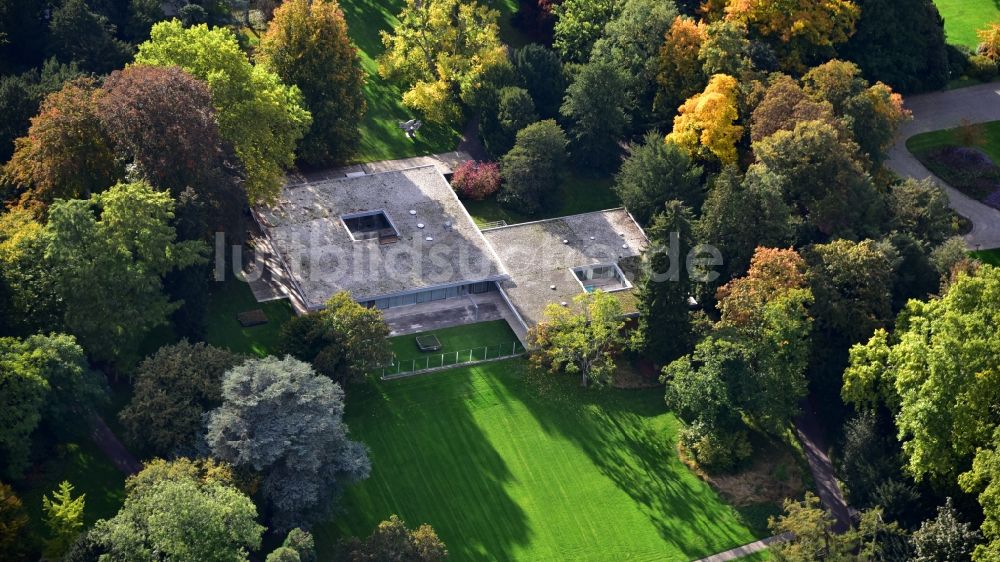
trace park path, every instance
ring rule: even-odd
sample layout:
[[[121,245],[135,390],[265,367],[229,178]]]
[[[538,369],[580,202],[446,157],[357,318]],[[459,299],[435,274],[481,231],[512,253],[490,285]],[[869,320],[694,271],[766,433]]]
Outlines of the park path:
[[[911,96],[905,99],[905,105],[913,114],[913,118],[901,127],[895,144],[890,150],[886,166],[901,176],[920,179],[931,178],[943,187],[948,197],[950,205],[956,212],[970,220],[973,226],[972,230],[964,237],[970,248],[1000,248],[1000,211],[973,199],[947,184],[924,167],[906,148],[906,140],[917,134],[961,126],[962,122],[979,123],[1000,120],[1000,83],[990,83],[952,90]]]
[[[852,521],[851,511],[840,488],[832,462],[826,452],[827,448],[822,427],[819,423],[817,415],[812,405],[806,402],[801,413],[795,420],[795,429],[806,456],[818,495],[825,508],[837,519],[834,529],[838,532],[843,532],[850,528]]]
[[[703,558],[695,562],[726,562],[739,559],[750,555],[765,549],[773,544],[790,540],[792,537],[792,533],[784,533],[772,536]]]
[[[140,464],[121,442],[99,415],[93,414],[90,421],[91,428],[90,437],[102,452],[110,459],[117,469],[127,476],[137,473],[141,468]]]

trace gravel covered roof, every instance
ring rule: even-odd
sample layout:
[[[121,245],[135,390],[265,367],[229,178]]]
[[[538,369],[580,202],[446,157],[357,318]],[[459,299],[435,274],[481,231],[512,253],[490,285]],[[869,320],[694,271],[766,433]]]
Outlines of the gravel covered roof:
[[[499,255],[511,277],[502,285],[516,311],[530,326],[542,319],[544,309],[549,303],[572,302],[573,297],[585,291],[571,269],[580,266],[606,264],[618,264],[630,279],[635,270],[636,259],[648,243],[646,235],[624,208],[575,215],[485,230],[483,233]],[[632,297],[632,288],[613,293],[620,296],[627,312],[635,312],[635,301]]]
[[[255,210],[258,219],[309,307],[319,307],[337,291],[347,290],[356,301],[443,286],[506,278],[504,266],[477,227],[447,181],[433,165],[399,171],[392,171],[350,178],[332,179],[287,185],[275,206]],[[382,244],[377,239],[354,240],[341,218],[343,214],[383,210],[398,232],[398,241]]]

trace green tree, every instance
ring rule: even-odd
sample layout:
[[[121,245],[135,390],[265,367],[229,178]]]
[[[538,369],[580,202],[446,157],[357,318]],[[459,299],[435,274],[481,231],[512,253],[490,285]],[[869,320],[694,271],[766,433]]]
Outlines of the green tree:
[[[134,390],[129,404],[120,412],[119,417],[126,431],[125,436],[132,445],[150,454],[167,457],[182,451],[192,449],[203,424],[202,419],[205,413],[221,404],[221,388],[223,374],[243,361],[245,357],[202,343],[191,344],[186,341],[162,347],[139,364],[134,377]]]
[[[314,165],[344,162],[355,152],[360,142],[359,124],[366,109],[366,104],[363,92],[364,78],[356,48],[351,43],[344,14],[336,0],[294,0],[284,3],[275,11],[256,53],[262,63],[278,75],[285,83],[297,86],[301,89],[306,106],[312,115],[313,125],[300,143],[299,154],[303,160]]]
[[[177,66],[207,83],[218,118],[221,137],[233,146],[247,174],[246,189],[248,198],[254,203],[274,200],[279,193],[284,180],[283,170],[293,164],[296,144],[310,127],[312,117],[303,106],[300,92],[297,87],[284,85],[277,75],[260,66],[251,65],[242,51],[235,36],[226,28],[209,28],[205,24],[184,28],[178,20],[157,23],[152,29],[150,40],[139,45],[135,63],[159,66]]]
[[[735,167],[725,167],[712,181],[695,228],[697,240],[716,246],[725,258],[720,270],[721,284],[746,272],[757,246],[780,247],[789,245],[794,239],[797,223],[784,199],[785,184],[783,178],[771,172],[752,167],[742,179]]]
[[[343,385],[360,380],[370,367],[386,364],[392,357],[387,338],[390,331],[380,310],[363,306],[354,301],[347,292],[340,291],[330,298],[322,310],[294,318],[281,328],[281,351],[304,361],[310,362],[316,371]]]
[[[840,50],[843,56],[857,63],[869,79],[884,82],[896,89],[907,93],[933,90],[943,87],[950,79],[943,20],[932,0],[856,0],[862,12],[856,26],[856,32]]]
[[[949,206],[947,196],[938,184],[928,178],[923,180],[908,178],[891,187],[888,200],[892,229],[907,233],[928,245],[937,246],[955,234],[955,215]]]
[[[448,552],[445,545],[430,525],[424,524],[413,530],[407,528],[405,522],[393,513],[389,519],[381,522],[367,539],[363,541],[354,538],[346,543],[346,559],[352,562],[373,562],[389,560],[404,562],[437,562],[447,558]]]
[[[979,533],[968,524],[959,520],[958,515],[949,496],[943,506],[937,507],[937,517],[923,522],[918,530],[914,531],[912,538],[914,554],[911,562],[947,562],[961,560],[969,560],[976,543],[979,538]]]
[[[529,125],[516,134],[515,146],[501,160],[501,175],[504,185],[498,196],[500,202],[528,214],[533,214],[550,207],[566,174],[567,161],[566,148],[568,142],[562,128],[552,120],[545,120]]]
[[[315,544],[312,535],[308,532],[298,528],[294,528],[288,533],[284,541],[280,547],[268,555],[266,562],[316,562],[316,557]]]
[[[247,362],[228,371],[223,379],[222,404],[208,415],[206,441],[214,457],[230,463],[238,469],[248,469],[260,474],[262,479],[259,493],[269,508],[273,529],[287,530],[324,514],[332,507],[333,499],[345,484],[368,477],[370,466],[365,445],[349,439],[347,425],[343,422],[344,394],[340,386],[326,377],[316,374],[309,365],[291,357],[279,359],[272,357]]]
[[[258,548],[264,528],[256,522],[257,510],[249,497],[233,487],[215,482],[202,483],[192,477],[178,477],[167,479],[151,479],[143,486],[131,486],[123,507],[112,519],[99,520],[88,534],[88,539],[96,544],[103,553],[100,559],[112,562],[153,562],[164,559],[179,560],[198,560],[208,562],[240,562],[248,560],[248,552]]]
[[[121,175],[108,139],[97,116],[97,101],[102,94],[94,78],[82,77],[66,83],[60,90],[49,95],[43,100],[38,115],[32,119],[27,136],[16,139],[14,153],[3,172],[22,192],[21,203],[30,208],[45,207],[57,198],[84,198],[108,188]]]
[[[563,72],[563,66],[557,54],[553,51],[539,44],[530,43],[525,46],[514,51],[513,60],[514,65],[526,88],[532,97],[535,106],[541,118],[546,119],[553,119],[558,117],[567,84]]]
[[[626,84],[626,77],[621,69],[609,63],[593,62],[583,66],[568,89],[560,112],[570,123],[570,152],[577,166],[601,172],[612,172],[620,163],[620,144],[629,122],[622,91]]]
[[[618,14],[605,26],[601,37],[593,46],[590,62],[602,62],[620,69],[625,79],[623,91],[630,119],[632,132],[645,131],[659,124],[659,119],[652,114],[656,90],[656,78],[659,68],[658,54],[666,34],[677,15],[677,11],[673,3],[654,0],[626,0],[622,5]]]
[[[858,148],[854,143],[843,139],[834,127],[821,121],[807,121],[796,124],[793,130],[779,131],[753,144],[753,151],[758,161],[749,168],[756,173],[769,172],[782,177],[785,188],[785,202],[806,220],[799,238],[804,241],[815,240],[824,236],[839,236],[845,238],[860,238],[879,235],[885,207],[882,196],[876,189],[863,164],[859,161]]]
[[[534,348],[531,358],[532,364],[553,373],[563,372],[581,375],[581,386],[585,387],[592,383],[597,386],[603,386],[610,382],[615,370],[615,354],[625,345],[623,313],[621,303],[613,296],[601,291],[583,293],[573,298],[572,308],[555,303],[548,305],[544,312],[544,318],[528,335]]]
[[[51,54],[63,62],[76,62],[85,70],[100,73],[105,73],[123,66],[132,54],[131,46],[115,37],[116,28],[104,15],[92,11],[85,0],[66,0],[53,10],[49,22],[48,46]]]
[[[176,242],[176,230],[170,223],[173,218],[174,202],[167,193],[157,192],[144,182],[117,185],[87,200],[58,201],[51,206],[45,232],[47,243],[45,258],[54,275],[56,291],[65,304],[65,324],[93,358],[123,364],[149,330],[166,323],[168,317],[180,304],[169,301],[162,291],[162,278],[168,272],[204,261],[205,245],[198,241]]]
[[[61,558],[69,549],[83,530],[83,514],[85,507],[85,494],[72,498],[73,486],[67,481],[62,481],[59,486],[58,490],[53,492],[51,500],[48,496],[43,496],[42,500],[45,523],[49,530],[49,534],[44,551],[46,557],[53,560]]]
[[[694,339],[690,316],[688,299],[692,296],[692,280],[685,261],[694,244],[692,228],[693,217],[691,210],[680,201],[674,200],[666,202],[664,209],[656,215],[647,232],[651,244],[644,253],[644,266],[638,292],[639,323],[632,336],[631,345],[659,365],[663,365],[691,351]]]
[[[702,168],[693,163],[687,153],[671,143],[664,143],[661,135],[655,132],[648,132],[641,143],[629,145],[629,155],[623,162],[615,178],[614,190],[630,213],[642,224],[648,224],[668,200],[676,199],[693,208],[700,208],[704,196],[701,182]]]
[[[24,509],[23,504],[12,488],[6,484],[0,481],[0,552],[4,552],[12,562],[19,562],[26,559],[24,535],[29,522],[29,518]]]
[[[606,25],[616,17],[621,8],[621,4],[613,0],[566,0],[553,6],[553,12],[556,16],[553,46],[565,62],[584,63],[588,61],[594,44],[600,37]]]
[[[959,477],[959,484],[966,493],[978,493],[978,499],[985,517],[980,531],[986,540],[983,544],[976,545],[973,556],[975,562],[996,562],[1000,553],[1000,427],[994,432],[992,446],[978,449],[970,470]]]
[[[511,86],[502,88],[498,92],[498,101],[495,111],[495,115],[486,119],[493,122],[493,126],[484,128],[484,141],[485,147],[490,154],[496,156],[501,156],[507,152],[514,146],[517,132],[538,119],[533,101],[528,91],[522,88]]]
[[[378,59],[380,76],[406,84],[403,103],[408,107],[421,111],[429,121],[455,124],[461,120],[461,110],[457,94],[468,91],[486,68],[506,61],[506,51],[499,39],[498,12],[477,2],[463,2],[459,0],[407,0],[406,6],[397,17],[400,23],[390,33],[382,31],[382,41],[386,50]]]
[[[705,39],[698,52],[698,59],[702,64],[702,70],[706,76],[712,76],[718,74],[724,74],[732,76],[740,76],[752,69],[752,62],[750,56],[751,44],[748,38],[747,28],[739,22],[722,20],[708,25],[705,30]]]
[[[4,462],[2,467],[8,475],[18,476],[27,465],[32,433],[41,421],[45,421],[57,436],[71,427],[73,418],[82,415],[101,398],[100,382],[88,367],[82,350],[70,336],[54,334],[49,336],[37,335],[22,340],[14,338],[0,338],[0,384],[5,390],[0,396],[0,415],[2,423],[0,431],[0,450],[4,451]]]

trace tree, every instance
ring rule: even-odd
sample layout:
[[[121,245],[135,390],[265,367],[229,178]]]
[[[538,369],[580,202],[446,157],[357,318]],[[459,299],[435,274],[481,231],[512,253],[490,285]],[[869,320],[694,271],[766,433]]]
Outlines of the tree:
[[[605,26],[601,38],[593,45],[590,62],[602,62],[618,68],[625,80],[623,91],[632,131],[646,131],[660,121],[652,114],[656,90],[656,77],[659,69],[658,54],[666,33],[677,15],[677,11],[673,3],[654,0],[625,0],[620,9],[620,13]]]
[[[720,74],[712,77],[704,91],[691,97],[678,108],[678,114],[674,121],[673,130],[667,137],[667,142],[672,142],[684,149],[694,158],[707,161],[717,161],[723,164],[735,164],[738,158],[736,146],[743,134],[743,128],[735,122],[739,120],[738,99],[738,83],[733,77]]]
[[[555,52],[535,43],[531,43],[514,51],[513,58],[514,65],[525,87],[533,99],[535,108],[542,119],[552,119],[558,117],[566,87],[566,82],[561,61]]]
[[[104,91],[97,103],[97,112],[103,128],[108,134],[118,155],[136,165],[140,174],[156,187],[168,190],[176,197],[185,187],[192,186],[200,191],[207,188],[201,183],[207,179],[213,168],[220,167],[223,154],[215,112],[207,85],[180,68],[133,65],[121,71],[115,71],[104,82]]]
[[[851,504],[864,506],[876,504],[875,498],[879,486],[888,481],[902,478],[901,470],[902,460],[900,447],[893,434],[895,430],[890,419],[881,411],[869,411],[865,410],[846,422],[844,426],[844,441],[838,470],[846,485],[847,496]]]
[[[671,143],[664,143],[661,135],[655,132],[648,132],[641,143],[629,145],[629,155],[623,162],[615,180],[614,190],[630,213],[642,224],[649,224],[653,217],[669,199],[677,199],[692,208],[700,208],[704,196],[701,182],[702,168],[693,163],[687,153]]]
[[[920,528],[914,532],[911,538],[914,552],[913,562],[948,562],[958,560],[969,560],[980,534],[968,524],[959,520],[958,515],[949,496],[943,506],[937,507],[937,516],[933,519],[925,521],[921,524]]]
[[[667,201],[663,210],[657,214],[647,232],[651,243],[644,253],[644,268],[638,291],[639,324],[633,335],[631,345],[659,365],[663,365],[691,351],[694,339],[688,301],[692,294],[692,280],[687,267],[683,264],[694,245],[692,229],[693,218],[691,210],[680,201]]]
[[[546,307],[543,320],[528,334],[534,349],[531,360],[536,367],[545,368],[552,373],[565,372],[569,374],[580,374],[582,387],[592,383],[600,387],[610,382],[615,370],[614,356],[626,342],[623,333],[624,323],[621,303],[613,296],[601,291],[583,293],[573,298],[572,308],[554,303]]]
[[[705,26],[693,19],[678,16],[671,25],[660,48],[658,56],[658,70],[656,76],[658,87],[654,102],[654,108],[663,115],[673,115],[680,105],[703,89],[708,79],[703,72],[703,65],[698,56],[702,45],[707,37]]]
[[[446,559],[448,554],[445,544],[440,540],[432,527],[426,523],[413,530],[407,528],[405,522],[393,513],[389,519],[381,522],[367,539],[363,541],[353,538],[345,545],[347,550],[346,559],[352,562],[373,562],[387,560],[411,562],[434,562]]]
[[[101,560],[116,562],[152,562],[165,558],[176,560],[200,560],[208,562],[235,562],[248,560],[248,551],[258,549],[264,528],[256,523],[257,511],[251,499],[231,486],[213,482],[202,483],[189,476],[165,479],[154,479],[142,486],[131,486],[123,506],[113,518],[98,521],[87,537],[102,550]]]
[[[10,486],[0,481],[0,552],[4,552],[13,562],[17,562],[25,559],[24,544],[24,533],[29,521],[21,501]]]
[[[877,83],[847,101],[845,109],[845,120],[862,151],[872,163],[872,170],[877,169],[884,161],[895,140],[896,133],[901,125],[911,117],[910,111],[904,108],[902,97],[885,84]]]
[[[976,545],[972,559],[977,562],[995,562],[1000,551],[1000,428],[994,432],[991,446],[977,450],[971,469],[959,477],[959,485],[967,493],[978,493],[978,499],[985,517],[980,531],[986,540],[983,544]]]
[[[833,0],[819,3],[809,0],[736,0],[726,4],[725,13],[726,19],[743,23],[760,35],[773,41],[782,51],[783,66],[790,70],[800,70],[812,60],[830,52],[835,45],[843,43],[854,33],[855,24],[860,15],[859,7],[849,0]]]
[[[50,536],[46,543],[44,552],[46,557],[53,560],[61,558],[69,549],[83,530],[83,514],[85,506],[85,494],[72,498],[73,486],[67,481],[62,481],[59,486],[58,490],[52,493],[52,499],[45,495],[42,499],[45,523],[49,530]]]
[[[578,166],[601,172],[613,171],[620,163],[620,144],[628,123],[622,91],[626,82],[626,76],[619,68],[608,63],[594,62],[582,66],[568,90],[560,112],[571,123],[570,130],[571,139],[570,152]]]
[[[284,181],[283,170],[293,164],[295,147],[311,124],[310,114],[303,106],[300,92],[297,87],[284,85],[277,75],[260,66],[253,66],[248,62],[232,32],[225,28],[209,28],[205,24],[184,28],[178,20],[157,23],[152,29],[150,40],[138,46],[135,63],[164,67],[177,66],[207,83],[218,118],[220,135],[232,145],[246,172],[246,190],[249,200],[254,203],[275,200]]]
[[[10,74],[23,71],[35,66],[42,60],[46,45],[48,23],[47,19],[49,4],[46,0],[2,0],[0,4],[0,37],[5,38],[0,44],[0,74]]]
[[[755,173],[769,172],[781,176],[785,190],[785,202],[807,221],[800,235],[800,240],[809,241],[824,237],[858,238],[879,235],[885,204],[859,160],[857,146],[848,140],[843,140],[835,127],[821,121],[808,121],[797,123],[792,131],[779,131],[751,145],[758,162],[749,168]]]
[[[4,451],[4,468],[9,475],[17,476],[27,465],[32,433],[42,420],[58,435],[72,427],[72,420],[86,413],[89,408],[98,403],[103,395],[100,381],[87,365],[83,351],[70,336],[54,334],[48,336],[36,335],[24,339],[0,338],[0,385],[6,389],[0,396],[3,415],[0,437],[0,450]]]
[[[553,46],[565,62],[584,63],[588,61],[594,44],[600,37],[606,25],[616,17],[620,10],[619,4],[612,0],[564,0],[553,6],[553,12],[557,18],[554,28]]]
[[[392,33],[382,32],[382,41],[386,51],[378,59],[380,76],[403,83],[407,87],[402,99],[406,106],[419,111],[430,121],[453,124],[461,120],[461,109],[456,95],[471,88],[479,75],[487,68],[506,60],[506,52],[499,39],[498,12],[478,3],[470,3],[457,0],[407,0],[406,6],[397,17],[400,23],[394,28]]]
[[[314,539],[310,533],[298,528],[293,528],[287,535],[281,547],[280,547],[268,555],[266,562],[316,562],[316,556]]]
[[[870,80],[883,82],[905,93],[927,91],[942,88],[949,81],[949,69],[943,20],[932,0],[857,0],[861,13],[856,25],[856,32],[840,50],[844,57],[857,63]]]
[[[994,61],[1000,60],[1000,24],[994,23],[990,23],[986,27],[981,29],[976,32],[980,40],[979,46],[977,50],[979,54],[988,58]]]
[[[348,428],[343,421],[344,393],[340,386],[326,377],[317,375],[308,364],[292,358],[279,359],[271,357],[247,362],[228,371],[223,380],[223,404],[208,415],[206,441],[214,456],[237,467],[253,470],[262,476],[260,493],[271,513],[272,529],[287,530],[324,513],[331,507],[332,499],[345,484],[368,476],[370,465],[365,446],[348,438]]]
[[[565,177],[567,160],[566,149],[568,142],[562,128],[552,120],[545,120],[529,125],[516,134],[515,147],[500,159],[501,175],[504,185],[498,196],[500,202],[528,214],[534,214],[551,206],[555,195],[555,191]]]
[[[120,175],[111,147],[97,115],[97,101],[103,93],[92,78],[78,78],[65,84],[59,91],[49,95],[43,101],[38,115],[32,119],[27,136],[16,140],[14,153],[10,161],[5,165],[4,172],[23,192],[21,197],[22,205],[45,207],[57,198],[84,198],[108,188]]]
[[[93,358],[120,363],[125,361],[148,331],[167,322],[167,318],[180,304],[169,301],[162,291],[162,278],[166,273],[204,261],[205,245],[198,241],[176,242],[176,229],[169,223],[173,218],[174,202],[167,193],[157,192],[144,182],[117,185],[87,200],[58,201],[49,209],[49,223],[45,227],[46,245],[45,258],[54,275],[56,291],[65,304],[64,323]]]
[[[917,480],[953,481],[978,453],[993,445],[994,431],[1000,421],[991,405],[996,401],[998,359],[993,341],[998,338],[996,311],[1000,298],[1000,270],[984,264],[974,275],[961,274],[942,297],[923,302],[912,299],[899,317],[892,338],[883,330],[878,330],[866,344],[855,345],[851,350],[850,365],[844,374],[844,401],[864,407],[874,401],[884,402],[892,410],[907,459],[907,469]]]
[[[825,100],[816,101],[803,90],[795,80],[785,74],[777,74],[772,77],[763,98],[754,110],[751,117],[751,141],[757,142],[780,130],[793,130],[800,121],[822,121],[836,128],[841,127],[833,112],[833,106]]]
[[[21,74],[0,76],[0,162],[7,162],[13,154],[15,139],[24,136],[28,130],[31,118],[37,114],[42,100],[45,96],[61,88],[66,81],[81,75],[76,63],[62,64],[53,58],[44,61],[41,69],[33,68]]]
[[[456,192],[465,199],[478,200],[486,199],[496,193],[501,188],[501,180],[499,166],[496,162],[478,162],[471,159],[459,165],[454,171],[451,183]]]
[[[494,126],[484,130],[483,138],[488,154],[500,156],[509,151],[514,146],[517,132],[538,119],[532,99],[527,90],[513,86],[507,86],[498,91],[498,97],[495,115],[485,118],[494,122]]]
[[[784,202],[783,193],[786,189],[783,178],[771,172],[752,167],[742,179],[735,167],[726,166],[712,181],[695,228],[696,239],[715,246],[726,257],[719,276],[722,284],[748,270],[755,249],[759,246],[778,247],[790,245],[794,239],[796,222],[788,205]]]
[[[138,365],[134,379],[132,399],[119,415],[129,442],[140,450],[162,456],[170,456],[180,451],[191,450],[202,427],[202,418],[205,413],[221,404],[221,381],[225,372],[242,362],[245,358],[225,350],[202,343],[191,344],[186,341],[162,347]]]
[[[344,385],[362,379],[368,368],[386,364],[392,357],[387,338],[390,331],[380,310],[363,306],[354,301],[347,292],[342,291],[333,295],[326,303],[322,310],[293,319],[283,327],[281,334],[281,346],[283,351],[303,361],[310,361],[316,371]]]
[[[790,541],[776,543],[769,549],[775,559],[781,562],[811,562],[816,560],[871,562],[882,560],[883,546],[879,541],[887,536],[899,536],[901,532],[895,523],[885,524],[880,509],[867,510],[859,515],[858,526],[840,534],[834,529],[836,520],[821,507],[819,498],[809,491],[802,502],[789,499],[784,500],[784,513],[777,518],[771,517],[768,524],[774,534],[789,533],[794,535]]]
[[[257,54],[262,63],[274,72],[286,83],[298,86],[302,92],[305,103],[313,117],[313,125],[302,140],[299,153],[304,161],[316,165],[344,162],[356,151],[360,141],[359,125],[366,108],[363,91],[364,75],[356,49],[351,43],[344,14],[335,0],[314,1],[306,0],[296,0],[284,3],[276,10],[267,31],[261,39]]]
[[[710,24],[705,30],[706,37],[698,52],[698,58],[702,65],[702,70],[706,76],[712,76],[718,74],[724,74],[732,76],[740,76],[752,69],[753,64],[751,60],[751,44],[747,36],[747,28],[740,22],[721,20]]]
[[[52,13],[49,25],[49,37],[48,42],[50,53],[63,62],[76,62],[85,70],[102,74],[123,66],[132,54],[131,46],[115,37],[116,27],[103,15],[92,11],[85,0],[64,0]]]
[[[891,245],[866,240],[857,243],[842,239],[838,239],[826,244],[817,244],[805,253],[810,266],[809,279],[817,303],[812,308],[818,330],[844,347],[867,340],[876,329],[884,326],[892,317],[891,301],[895,269],[898,256]]]

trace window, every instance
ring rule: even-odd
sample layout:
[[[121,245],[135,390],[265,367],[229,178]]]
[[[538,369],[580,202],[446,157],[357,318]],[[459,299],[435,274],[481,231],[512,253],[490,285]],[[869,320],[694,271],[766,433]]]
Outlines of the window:
[[[399,234],[389,217],[384,211],[365,211],[341,216],[342,220],[352,237],[356,241],[377,239],[382,244],[398,241]]]
[[[610,292],[627,289],[631,287],[631,285],[617,264],[596,264],[596,265],[576,267],[572,269],[574,274],[581,285],[586,292],[593,292],[599,289],[606,292]]]

